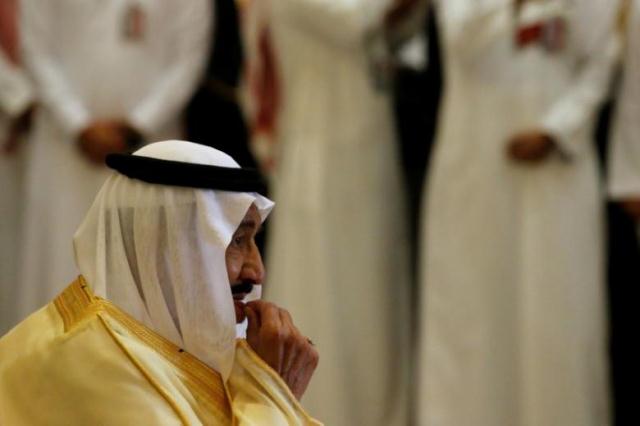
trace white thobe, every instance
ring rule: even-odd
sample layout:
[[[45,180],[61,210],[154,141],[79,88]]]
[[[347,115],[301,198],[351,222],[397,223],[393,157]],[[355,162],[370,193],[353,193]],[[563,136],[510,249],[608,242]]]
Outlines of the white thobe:
[[[273,187],[278,210],[271,221],[266,296],[290,310],[298,327],[312,339],[321,355],[321,361],[303,401],[311,412],[322,413],[323,420],[329,425],[406,425],[409,340],[409,314],[405,222],[397,149],[392,127],[392,115],[388,93],[375,90],[365,41],[371,29],[379,27],[382,17],[391,2],[384,0],[276,0],[271,2],[271,24],[282,85],[282,103],[278,123],[279,164]]]
[[[18,273],[22,204],[23,196],[22,183],[24,147],[20,147],[17,152],[8,155],[0,151],[0,329],[0,335],[4,334],[9,328],[17,323],[18,319],[15,309],[14,292],[17,286],[17,277]],[[0,145],[5,143],[11,121],[19,117],[31,104],[33,100],[32,86],[24,72],[9,61],[0,49]]]
[[[473,426],[608,425],[608,409],[602,243],[601,198],[592,132],[598,105],[606,93],[611,68],[618,48],[613,28],[616,5],[604,0],[570,0],[527,2],[524,7],[536,7],[540,13],[565,19],[568,35],[564,50],[552,52],[537,44],[518,49],[514,42],[516,24],[512,0],[443,0],[437,6],[443,45],[446,88],[426,191],[427,201],[423,211],[422,298],[418,399],[419,424],[433,426]],[[540,165],[523,165],[508,159],[506,150],[509,139],[517,133],[533,129],[552,133],[564,155],[555,152]]]
[[[610,146],[608,191],[611,198],[617,200],[628,198],[640,199],[640,82],[638,78],[640,74],[640,6],[633,0],[629,16],[627,38],[627,47],[622,82],[619,93],[614,121],[612,137]]]
[[[193,91],[202,72],[208,50],[211,10],[208,0],[173,1],[169,0],[92,0],[79,2],[74,0],[24,0],[22,4],[22,32],[25,62],[34,79],[42,105],[36,116],[32,133],[26,178],[27,200],[25,215],[25,243],[18,306],[23,316],[43,305],[60,291],[77,274],[73,259],[71,239],[107,174],[107,168],[91,164],[80,152],[75,143],[78,133],[96,119],[123,118],[144,134],[148,141],[180,137],[180,113]]]

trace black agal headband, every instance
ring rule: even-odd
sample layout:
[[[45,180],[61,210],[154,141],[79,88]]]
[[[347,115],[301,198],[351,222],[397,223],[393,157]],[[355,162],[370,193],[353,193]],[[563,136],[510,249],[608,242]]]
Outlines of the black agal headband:
[[[164,185],[238,192],[254,192],[265,194],[266,186],[265,181],[257,170],[253,169],[232,168],[159,159],[128,154],[109,154],[106,158],[107,166],[130,178],[137,179],[148,183]]]

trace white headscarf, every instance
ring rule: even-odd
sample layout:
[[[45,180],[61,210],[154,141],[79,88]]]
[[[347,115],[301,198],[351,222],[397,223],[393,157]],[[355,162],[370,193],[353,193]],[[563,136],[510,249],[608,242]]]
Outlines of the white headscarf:
[[[259,194],[188,188],[151,184],[114,173],[104,184],[82,224],[74,236],[74,247],[77,266],[97,296],[107,299],[145,325],[196,356],[227,378],[232,368],[235,344],[235,314],[225,260],[225,252],[234,233],[252,204],[256,205],[264,222],[274,203]],[[229,156],[212,148],[184,141],[167,141],[147,145],[133,155],[184,162],[235,168],[240,166]]]

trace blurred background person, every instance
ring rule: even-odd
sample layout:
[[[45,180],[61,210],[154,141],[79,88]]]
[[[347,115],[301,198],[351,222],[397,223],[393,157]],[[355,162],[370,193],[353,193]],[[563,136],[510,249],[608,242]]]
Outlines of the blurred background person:
[[[28,131],[33,107],[33,92],[31,83],[22,68],[19,47],[18,9],[19,5],[18,0],[1,0],[0,5],[0,180],[1,184],[0,197],[0,335],[2,335],[19,320],[14,307],[14,291],[17,286],[20,245],[20,235],[23,197],[22,178],[24,165],[22,141]]]
[[[265,288],[267,298],[288,307],[323,355],[315,381],[305,394],[304,404],[312,411],[322,412],[324,422],[331,425],[403,425],[407,423],[410,329],[408,244],[399,158],[393,126],[392,108],[384,61],[384,20],[395,7],[408,7],[405,1],[277,0],[269,2],[252,2],[247,21],[257,23],[249,49],[262,65],[249,70],[250,74],[262,73],[262,84],[248,88],[264,98],[253,110],[254,138],[271,134],[274,152],[263,157],[263,169],[275,168],[272,184],[275,199],[281,209],[271,224],[267,255],[270,273]],[[254,7],[262,9],[263,21],[252,16]]]
[[[394,106],[395,120],[405,180],[408,194],[409,224],[412,252],[412,270],[416,269],[421,211],[423,189],[429,157],[436,128],[437,116],[442,90],[442,71],[438,28],[433,7],[430,6],[428,15],[424,17],[421,30],[403,45],[397,54],[397,62],[393,80]]]
[[[410,286],[410,302],[412,342],[417,339],[417,322],[419,318],[420,282],[418,274],[421,212],[423,188],[436,127],[442,89],[442,73],[439,34],[432,4],[426,4],[427,8],[419,12],[411,10],[418,20],[412,19],[419,26],[411,31],[408,38],[403,40],[392,49],[394,56],[393,78],[392,82],[394,119],[405,186],[403,188],[407,195],[407,208],[410,269],[411,273]],[[412,351],[410,368],[412,372],[410,381],[415,380],[416,361],[415,351]],[[415,406],[416,396],[415,392],[409,392],[410,406]],[[410,411],[409,424],[415,424],[414,411]]]
[[[16,302],[19,311],[26,316],[60,291],[77,274],[68,242],[107,174],[103,161],[106,154],[130,149],[147,141],[176,138],[182,134],[180,114],[193,92],[202,72],[207,55],[210,23],[210,6],[207,0],[172,1],[108,0],[97,2],[80,2],[72,0],[23,0],[21,9],[24,62],[36,85],[37,95],[42,105],[34,117],[34,127],[30,138],[26,186],[25,230],[20,284]]]
[[[614,29],[615,6],[609,2],[556,0],[523,1],[503,0],[447,0],[436,4],[442,37],[445,78],[444,100],[426,190],[423,238],[423,277],[418,418],[422,425],[609,425],[603,275],[601,199],[595,151],[592,137],[596,111],[608,88],[610,72],[618,47]]]
[[[249,150],[249,137],[243,114],[239,104],[239,88],[244,68],[244,52],[240,30],[239,13],[237,0],[215,0],[211,1],[213,27],[207,64],[205,73],[196,92],[188,104],[186,116],[186,132],[187,140],[211,146],[228,153],[234,157],[242,166],[256,168],[257,164]]]
[[[240,19],[243,3],[239,0],[211,0],[213,25],[207,66],[196,91],[187,106],[185,117],[186,140],[214,147],[230,154],[244,167],[258,169],[258,165],[250,148],[250,136],[242,105],[243,100],[242,94],[245,71],[245,52],[241,32]],[[264,224],[262,232],[257,235],[258,246],[262,252],[264,248],[267,224]]]
[[[640,33],[640,6],[636,0],[623,0],[623,13],[621,17],[620,26],[625,35],[626,44],[622,73],[622,80],[619,89],[612,119],[612,130],[608,126],[608,121],[604,121],[602,140],[610,136],[606,150],[608,167],[609,223],[609,279],[611,328],[612,374],[614,387],[616,424],[622,425],[637,424],[639,416],[635,406],[634,379],[637,375],[637,350],[634,345],[636,300],[634,296],[640,277],[640,252],[638,231],[640,220]]]
[[[636,2],[632,2],[630,11],[626,50],[622,81],[619,93],[613,129],[613,135],[610,147],[608,190],[611,198],[619,201],[631,217],[640,221],[640,131],[640,122],[638,118],[640,114],[640,62],[640,7]]]

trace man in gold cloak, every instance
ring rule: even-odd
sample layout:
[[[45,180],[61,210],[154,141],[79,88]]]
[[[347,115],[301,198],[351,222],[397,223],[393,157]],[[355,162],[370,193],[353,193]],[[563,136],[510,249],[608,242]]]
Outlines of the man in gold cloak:
[[[81,275],[54,300],[25,320],[0,340],[0,425],[230,425],[313,425],[320,424],[304,411],[299,402],[319,361],[314,345],[296,329],[288,312],[258,298],[264,270],[254,237],[274,204],[258,193],[260,184],[257,174],[240,168],[232,158],[212,148],[181,141],[167,141],[148,145],[132,155],[111,155],[106,162],[116,171],[107,180],[74,238],[75,259]],[[235,338],[238,333],[246,334],[246,339]]]

